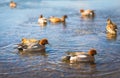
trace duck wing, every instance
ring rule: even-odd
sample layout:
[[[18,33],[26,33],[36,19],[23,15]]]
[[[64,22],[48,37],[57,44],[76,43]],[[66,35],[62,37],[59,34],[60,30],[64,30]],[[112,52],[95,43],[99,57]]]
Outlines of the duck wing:
[[[67,54],[71,56],[75,56],[84,54],[88,54],[85,52],[67,52]]]

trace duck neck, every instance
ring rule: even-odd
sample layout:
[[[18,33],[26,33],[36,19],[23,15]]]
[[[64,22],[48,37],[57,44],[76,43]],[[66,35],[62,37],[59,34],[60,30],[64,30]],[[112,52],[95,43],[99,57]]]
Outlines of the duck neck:
[[[65,22],[65,18],[63,16],[61,19],[62,22]]]
[[[110,20],[108,24],[112,24],[114,23]]]
[[[113,34],[117,34],[117,32],[114,28],[113,33]]]

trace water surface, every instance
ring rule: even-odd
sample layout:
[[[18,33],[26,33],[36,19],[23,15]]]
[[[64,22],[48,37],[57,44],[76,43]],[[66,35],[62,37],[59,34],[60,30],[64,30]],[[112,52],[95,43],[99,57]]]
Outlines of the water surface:
[[[120,9],[119,0],[65,0],[56,1],[50,0],[16,0],[14,1],[18,4],[17,8],[11,9],[9,5],[10,0],[2,0],[4,1],[0,1],[0,78],[55,78],[118,78],[120,75],[119,76],[120,70],[120,48],[119,50],[120,44]],[[95,48],[99,54],[95,56],[96,60],[96,64],[94,65],[87,64],[83,63],[79,64],[72,64],[64,63],[61,61],[61,57],[65,55],[67,51],[85,51],[87,52],[90,48]],[[52,46],[46,46],[46,52],[44,53],[32,53],[18,52],[15,47],[16,46],[15,44],[19,43],[23,37],[28,38],[35,38],[37,39],[48,38],[49,42]],[[56,16],[60,17],[64,15],[68,15],[65,26],[64,24],[53,24],[49,23],[45,26],[39,26],[37,23],[38,18],[40,14],[44,14],[42,15],[48,18],[51,16]],[[106,22],[107,18],[111,18],[118,26],[118,32],[116,36],[107,36],[110,34],[106,34],[105,28],[106,26]],[[80,16],[79,10],[82,9],[91,9],[95,10],[96,15],[94,19],[90,19],[82,18]]]

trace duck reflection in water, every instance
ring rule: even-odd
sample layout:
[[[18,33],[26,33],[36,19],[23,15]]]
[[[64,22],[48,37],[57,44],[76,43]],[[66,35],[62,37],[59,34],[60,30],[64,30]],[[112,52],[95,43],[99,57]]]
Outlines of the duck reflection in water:
[[[116,40],[117,36],[117,34],[112,34],[107,32],[106,34],[106,38],[109,40]]]
[[[85,72],[90,72],[90,74],[92,74],[96,73],[97,70],[95,62],[94,64],[86,63],[77,63],[75,64],[69,64],[69,65],[72,69],[76,69],[82,72],[84,72],[87,71]],[[83,70],[84,70],[85,71],[83,71]]]
[[[25,56],[41,56],[48,57],[48,53],[46,51],[38,52],[30,52],[20,51],[18,52],[20,56],[24,57]]]
[[[94,20],[94,16],[81,16],[81,19],[84,20],[88,21],[89,20]]]

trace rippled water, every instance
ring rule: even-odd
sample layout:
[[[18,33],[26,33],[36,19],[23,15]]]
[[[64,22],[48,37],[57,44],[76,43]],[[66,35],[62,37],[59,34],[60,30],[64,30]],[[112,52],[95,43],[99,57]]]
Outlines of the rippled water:
[[[9,8],[9,4],[10,0],[2,0],[4,1],[0,1],[0,78],[65,78],[100,78],[119,78],[120,68],[120,35],[120,4],[119,6],[120,1],[118,0],[68,0],[64,1],[64,0],[59,1],[41,0],[16,0],[14,1],[18,4],[17,8],[13,9]],[[96,65],[92,65],[83,63],[79,64],[72,64],[64,63],[61,61],[61,57],[66,54],[67,51],[87,51],[91,48],[96,48],[99,54],[95,56],[96,60]],[[16,44],[20,42],[21,38],[24,38],[22,37],[31,38],[41,39],[44,38],[48,38],[49,42],[52,46],[47,46],[46,51],[45,53],[23,53],[17,51],[15,47],[16,47]],[[65,25],[61,24],[53,24],[49,23],[45,26],[40,26],[37,24],[37,20],[40,14],[42,14],[47,18],[54,15],[60,17],[66,14],[68,15],[68,17]],[[107,18],[111,18],[118,26],[118,31],[117,36],[108,36],[105,31],[106,23]],[[95,10],[96,15],[94,19],[90,19],[82,18],[80,16],[79,10],[82,8],[87,9],[91,9]]]

